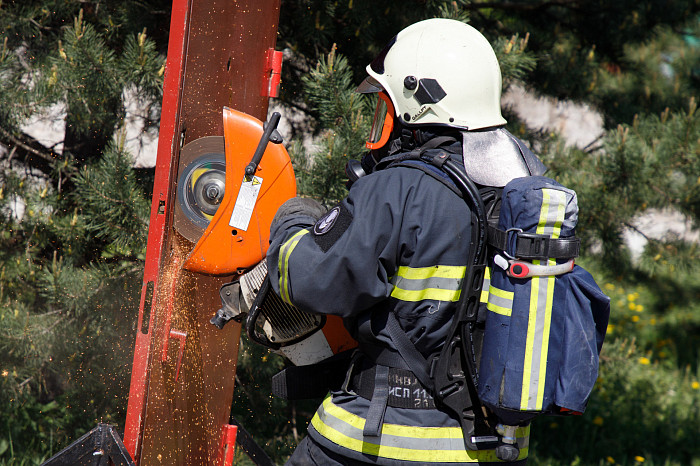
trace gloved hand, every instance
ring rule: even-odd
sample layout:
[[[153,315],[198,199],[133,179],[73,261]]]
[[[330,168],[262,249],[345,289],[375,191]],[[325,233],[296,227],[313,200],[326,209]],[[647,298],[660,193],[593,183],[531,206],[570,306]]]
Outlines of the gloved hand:
[[[313,224],[328,211],[317,200],[310,198],[295,197],[288,200],[280,206],[273,219],[271,225],[271,232],[274,237],[275,230],[287,220],[291,220],[292,218],[307,217],[309,226]],[[301,218],[299,223],[305,223]]]

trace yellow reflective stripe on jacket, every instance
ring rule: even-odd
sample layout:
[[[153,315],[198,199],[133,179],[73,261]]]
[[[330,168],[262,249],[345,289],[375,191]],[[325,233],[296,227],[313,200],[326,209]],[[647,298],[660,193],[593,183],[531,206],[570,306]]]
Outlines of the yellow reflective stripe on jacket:
[[[514,292],[500,289],[492,285],[491,285],[489,289],[487,307],[487,309],[495,313],[506,316],[511,316],[513,306]]]
[[[499,462],[495,454],[495,450],[466,450],[461,429],[457,427],[418,427],[383,423],[380,437],[363,437],[363,431],[365,423],[364,419],[334,404],[329,395],[318,409],[311,422],[315,430],[321,435],[336,444],[351,450],[383,458],[424,463],[458,463]],[[519,460],[527,457],[529,441],[529,427],[518,428],[516,434],[520,448]]]
[[[278,258],[279,284],[280,294],[281,298],[289,304],[292,304],[289,295],[289,277],[288,270],[289,258],[294,249],[303,235],[309,233],[309,230],[301,230],[290,238],[281,246]]]
[[[467,267],[461,266],[452,266],[439,265],[430,267],[414,268],[403,266],[399,267],[396,275],[390,280],[394,287],[390,296],[400,300],[414,302],[428,299],[442,301],[455,302],[459,300],[462,282]]]
[[[552,312],[555,277],[551,276],[532,277],[526,346],[520,409],[525,410],[541,410],[543,405],[544,389],[546,377],[546,369]],[[561,226],[565,216],[566,194],[560,190],[542,189],[543,201],[536,233],[558,238],[561,232]],[[548,265],[554,265],[557,261],[550,259]],[[533,261],[534,264],[540,264],[540,261]]]

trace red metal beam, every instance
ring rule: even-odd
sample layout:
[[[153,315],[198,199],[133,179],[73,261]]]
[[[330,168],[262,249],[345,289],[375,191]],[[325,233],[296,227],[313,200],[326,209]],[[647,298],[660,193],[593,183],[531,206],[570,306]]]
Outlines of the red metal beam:
[[[124,443],[137,464],[213,464],[219,457],[222,438],[228,419],[233,391],[240,325],[231,323],[222,331],[209,324],[209,320],[219,306],[218,289],[227,279],[197,275],[181,270],[181,263],[193,246],[172,228],[173,206],[180,147],[203,136],[223,136],[222,107],[227,106],[265,120],[267,115],[268,95],[274,95],[278,70],[274,66],[281,56],[269,52],[275,45],[280,0],[174,0],[173,4],[149,234],[129,397]],[[169,338],[177,338],[179,344],[168,347]]]
[[[152,327],[155,312],[150,312],[156,304],[156,292],[159,288],[159,274],[163,260],[163,248],[166,232],[166,225],[173,216],[169,207],[170,197],[170,188],[175,177],[174,168],[178,165],[173,161],[178,143],[178,126],[184,66],[187,47],[186,43],[189,20],[190,0],[174,0],[172,8],[168,52],[164,77],[164,87],[152,202],[143,282],[138,321],[124,438],[124,443],[131,456],[138,462],[146,402],[148,364],[150,357],[150,344],[149,331]],[[144,319],[148,319],[148,325],[144,329]]]

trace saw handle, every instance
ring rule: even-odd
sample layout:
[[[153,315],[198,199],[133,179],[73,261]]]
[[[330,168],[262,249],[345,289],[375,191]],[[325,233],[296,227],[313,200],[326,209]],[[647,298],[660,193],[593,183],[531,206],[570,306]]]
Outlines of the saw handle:
[[[264,126],[264,131],[251,161],[245,168],[245,172],[246,176],[253,176],[261,160],[267,146],[268,142],[272,142],[278,144],[282,142],[282,137],[275,131],[279,123],[281,116],[279,112],[274,112],[269,121]]]

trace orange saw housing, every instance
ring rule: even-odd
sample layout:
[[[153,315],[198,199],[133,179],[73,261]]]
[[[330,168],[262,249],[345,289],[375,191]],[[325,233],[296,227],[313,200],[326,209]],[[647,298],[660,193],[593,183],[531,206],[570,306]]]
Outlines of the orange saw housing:
[[[225,147],[225,192],[217,211],[184,264],[184,268],[192,272],[215,275],[225,275],[243,272],[257,264],[265,257],[269,243],[270,225],[275,214],[282,203],[296,195],[296,181],[289,156],[283,145],[269,142],[254,175],[246,177],[245,170],[263,134],[263,122],[249,115],[224,107],[223,120]]]

